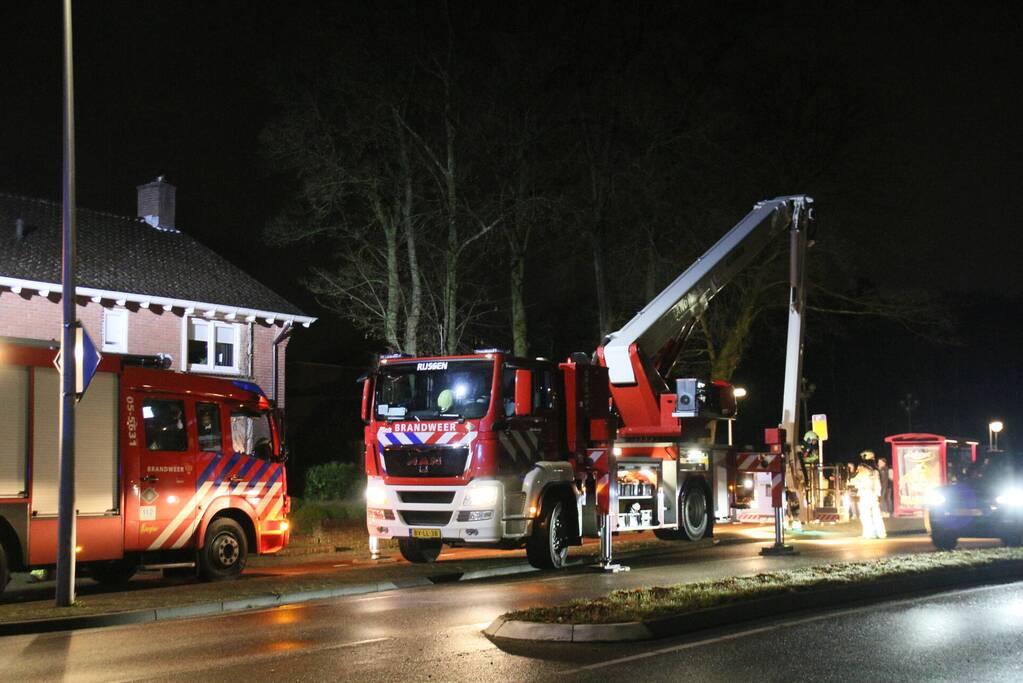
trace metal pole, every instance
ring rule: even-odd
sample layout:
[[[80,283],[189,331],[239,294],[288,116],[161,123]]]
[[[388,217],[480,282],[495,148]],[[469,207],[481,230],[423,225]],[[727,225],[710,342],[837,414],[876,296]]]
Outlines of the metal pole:
[[[61,607],[71,606],[74,602],[76,532],[75,525],[75,462],[76,338],[76,283],[75,278],[76,240],[73,82],[72,15],[71,0],[64,0],[63,7],[64,30],[63,153],[62,282],[63,325],[62,336],[62,361],[60,427],[59,513],[58,536],[56,606]]]
[[[728,445],[731,446],[733,445],[733,419],[727,419],[728,431]]]

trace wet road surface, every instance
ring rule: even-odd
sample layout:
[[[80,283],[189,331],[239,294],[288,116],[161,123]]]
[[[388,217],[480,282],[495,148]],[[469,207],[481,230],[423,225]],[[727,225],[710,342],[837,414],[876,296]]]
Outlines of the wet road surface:
[[[779,558],[759,557],[764,542],[729,538],[716,547],[633,559],[631,572],[607,574],[581,568],[559,573],[534,573],[522,577],[442,585],[207,618],[51,634],[0,638],[0,669],[8,680],[28,681],[201,680],[207,681],[266,680],[548,680],[568,676],[609,680],[636,670],[632,662],[614,662],[618,657],[672,648],[670,641],[631,645],[546,648],[529,647],[529,656],[499,650],[479,633],[492,619],[511,609],[603,594],[614,589],[712,578],[830,561],[867,559],[890,554],[932,551],[929,538],[918,536],[875,541],[841,538],[799,541],[799,556]],[[767,644],[758,659],[740,654],[760,641],[756,633],[728,659],[691,645],[643,659],[643,667],[658,672],[648,680],[677,678],[684,658],[707,659],[701,669],[704,680],[736,680],[739,673],[749,676],[779,657],[777,647]],[[807,623],[808,634],[821,636],[849,619],[864,618],[869,613],[854,613]],[[833,643],[841,651],[855,648],[845,640],[859,628],[882,628],[877,625],[850,625]],[[907,632],[902,643],[927,648],[946,636],[934,630],[930,640],[917,643]],[[1011,612],[991,626],[995,638],[1011,620]],[[789,671],[763,669],[768,680]],[[1019,587],[1009,603],[1023,605]],[[977,541],[964,544],[968,547],[987,547],[995,544]],[[819,652],[801,644],[792,652]],[[579,668],[607,662],[612,664],[593,669]],[[853,680],[845,678],[828,678],[813,674],[819,680]],[[676,664],[659,666],[675,657]],[[790,630],[771,629],[772,635]]]

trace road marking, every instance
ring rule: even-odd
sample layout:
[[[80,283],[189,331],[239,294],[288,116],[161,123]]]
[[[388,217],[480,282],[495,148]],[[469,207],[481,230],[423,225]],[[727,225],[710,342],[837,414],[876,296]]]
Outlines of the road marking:
[[[663,648],[648,652],[592,664],[563,672],[569,674],[591,671],[616,665],[717,643],[756,635],[780,628],[789,628],[826,619],[831,619],[869,611],[876,612],[878,608],[887,609],[936,598],[948,593],[970,593],[1001,588],[1015,584],[1009,583],[961,589],[952,589],[915,597],[834,611],[794,620],[777,622],[763,626]]]

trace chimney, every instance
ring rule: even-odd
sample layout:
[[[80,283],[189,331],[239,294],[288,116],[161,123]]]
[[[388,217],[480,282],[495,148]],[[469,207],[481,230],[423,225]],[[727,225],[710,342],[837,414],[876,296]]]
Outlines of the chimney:
[[[166,181],[165,177],[161,175],[151,182],[137,187],[137,215],[152,226],[158,229],[171,232],[178,232],[175,226],[175,210],[176,188]]]

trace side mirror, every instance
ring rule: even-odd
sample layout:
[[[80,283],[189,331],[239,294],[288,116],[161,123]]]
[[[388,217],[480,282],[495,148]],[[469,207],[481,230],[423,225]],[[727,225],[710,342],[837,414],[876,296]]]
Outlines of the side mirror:
[[[518,368],[515,372],[515,416],[527,416],[532,414],[533,410],[533,406],[532,402],[533,392],[532,371]]]
[[[363,380],[363,388],[361,406],[361,418],[364,423],[368,425],[371,420],[370,411],[372,399],[372,378],[368,377]]]

